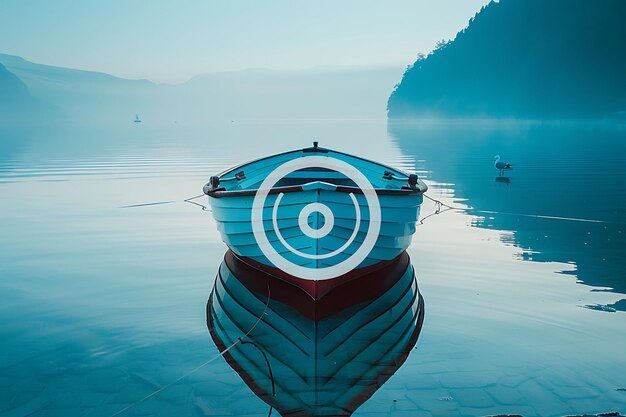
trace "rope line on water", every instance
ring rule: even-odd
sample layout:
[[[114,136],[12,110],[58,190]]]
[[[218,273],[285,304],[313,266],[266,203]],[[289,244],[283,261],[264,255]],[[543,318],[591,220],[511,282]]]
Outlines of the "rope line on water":
[[[246,342],[243,339],[249,336],[263,319],[267,312],[271,298],[271,295],[269,283],[267,283],[268,295],[264,309],[252,327],[244,334],[237,339],[237,340],[213,357],[189,371],[173,381],[163,386],[137,401],[128,405],[110,416],[111,417],[116,417],[155,396],[159,393],[174,385],[189,376],[198,371],[215,360],[221,357],[237,345],[241,343],[242,344],[250,343],[256,346],[262,353],[268,365],[272,383],[272,394],[275,395],[274,390],[274,381],[273,376],[269,362],[264,352],[253,342]],[[270,411],[268,415],[271,415],[272,407],[270,407]]]
[[[432,213],[423,217],[419,221],[419,226],[423,225],[425,220],[429,218],[448,211],[453,210],[462,211],[466,211],[469,209],[465,208],[455,207],[448,205],[425,194],[423,194],[424,197],[430,200],[435,203],[435,211]],[[443,206],[446,209],[442,209]]]
[[[126,208],[130,208],[143,207],[150,206],[168,204],[176,202],[172,200],[173,201],[165,201],[155,202],[136,204],[129,205],[118,207],[123,209]]]
[[[564,217],[557,216],[541,215],[532,214],[516,213],[501,212],[484,210],[471,210],[479,213],[505,215],[545,219],[556,220],[573,221],[578,222],[597,223],[606,224],[610,223],[615,224],[624,224],[622,223],[610,222],[601,220],[580,218]]]
[[[122,209],[144,207],[151,206],[169,204],[177,202],[173,200],[168,201],[163,201],[144,203],[128,205],[118,207]],[[202,204],[192,201],[204,196],[206,194],[201,194],[196,196],[185,199],[182,201],[194,205],[201,207],[203,211],[212,211],[208,207]]]
[[[205,196],[204,192],[203,194],[198,195],[193,197],[188,198],[182,201],[184,202],[195,205],[201,207],[203,211],[211,211],[208,207],[202,204],[198,203],[192,200],[195,200],[201,197]]]
[[[502,212],[487,210],[480,210],[469,207],[456,207],[448,205],[425,194],[422,195],[436,204],[434,212],[424,217],[419,220],[419,225],[423,225],[424,220],[450,210],[461,211],[468,213],[472,213],[493,214],[543,219],[569,221],[603,224],[623,224],[625,223],[612,222],[601,220],[570,217],[556,216],[533,214]],[[445,206],[445,210],[441,208]]]
[[[493,214],[543,219],[582,222],[604,224],[618,224],[622,225],[625,223],[612,222],[601,220],[569,217],[533,214],[502,212],[487,210],[480,210],[469,207],[457,207],[446,204],[425,194],[422,195],[436,204],[434,212],[419,219],[419,225],[423,225],[425,220],[431,217],[453,210],[458,211],[487,214]],[[193,201],[205,195],[204,193],[196,196],[185,199],[184,202],[189,203],[201,207],[203,211],[212,211],[207,206]],[[151,205],[155,203],[151,203],[146,205]]]
[[[241,341],[242,345],[249,344],[253,345],[255,347],[260,351],[264,358],[267,365],[272,388],[272,397],[275,397],[275,385],[274,378],[271,366],[266,354],[265,353],[257,344],[251,341]],[[268,413],[268,417],[270,417],[274,408],[271,404]]]

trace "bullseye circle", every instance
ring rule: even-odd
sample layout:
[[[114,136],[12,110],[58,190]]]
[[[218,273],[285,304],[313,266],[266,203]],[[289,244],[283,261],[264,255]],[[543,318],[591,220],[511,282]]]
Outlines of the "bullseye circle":
[[[280,231],[278,224],[278,208],[285,193],[280,193],[277,197],[273,207],[272,222],[275,232],[280,242],[292,253],[304,258],[318,260],[331,258],[341,253],[352,244],[358,233],[361,218],[360,209],[356,198],[353,193],[349,194],[355,208],[355,227],[350,237],[342,246],[331,252],[322,254],[311,254],[300,251],[293,247],[285,240]]]
[[[365,175],[353,166],[346,162],[329,156],[319,156],[315,155],[298,158],[288,161],[274,169],[263,181],[256,193],[252,204],[251,221],[254,236],[259,247],[268,260],[278,268],[287,273],[299,278],[311,280],[328,280],[342,275],[354,269],[365,260],[373,248],[378,238],[381,225],[381,208],[376,191]],[[321,168],[339,172],[347,177],[355,183],[366,200],[369,213],[369,227],[361,245],[353,254],[343,261],[331,266],[322,268],[310,268],[294,263],[280,255],[269,240],[265,230],[263,215],[266,201],[270,191],[280,179],[295,171],[309,168]],[[278,206],[283,194],[279,193],[273,205],[271,222],[281,243],[292,253],[306,258],[321,259],[341,253],[351,244],[359,230],[360,224],[360,209],[356,198],[353,193],[349,193],[356,207],[355,228],[351,237],[341,248],[328,254],[318,255],[305,255],[288,245],[282,237],[278,228]],[[325,217],[325,225],[329,222],[330,217]],[[325,227],[324,225],[317,233]]]
[[[328,206],[317,202],[315,203],[310,203],[301,210],[298,220],[299,226],[303,233],[307,236],[316,239],[322,238],[329,233],[334,225],[334,215]],[[308,218],[311,214],[319,212],[324,218],[324,225],[318,229],[313,229],[308,223]]]

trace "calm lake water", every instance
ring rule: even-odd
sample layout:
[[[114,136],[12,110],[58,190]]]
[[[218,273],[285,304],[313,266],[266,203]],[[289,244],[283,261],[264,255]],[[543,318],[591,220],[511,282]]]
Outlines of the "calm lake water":
[[[429,218],[417,230],[409,251],[425,303],[426,316],[418,342],[403,366],[355,412],[355,416],[469,416],[518,413],[527,416],[556,416],[626,410],[626,165],[626,127],[608,124],[500,123],[440,121],[387,125],[386,120],[238,122],[194,127],[181,125],[153,126],[148,122],[119,126],[0,130],[0,294],[0,416],[85,416],[140,415],[177,416],[264,416],[269,410],[219,354],[207,330],[206,305],[226,249],[219,237],[210,213],[182,200],[199,194],[209,176],[239,162],[281,151],[309,146],[312,141],[416,172],[430,183],[429,196],[457,208]],[[495,153],[514,166],[502,180],[492,165]],[[421,215],[432,214],[436,205],[426,200]],[[168,387],[125,411],[127,407],[163,387]]]

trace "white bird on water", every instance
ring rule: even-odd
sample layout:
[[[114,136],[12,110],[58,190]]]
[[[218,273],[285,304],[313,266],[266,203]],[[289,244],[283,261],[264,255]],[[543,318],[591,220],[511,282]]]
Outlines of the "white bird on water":
[[[500,159],[500,155],[496,155],[495,157],[494,155],[494,167],[498,170],[500,171],[500,176],[502,176],[504,170],[508,170],[512,168],[510,163],[501,162]]]

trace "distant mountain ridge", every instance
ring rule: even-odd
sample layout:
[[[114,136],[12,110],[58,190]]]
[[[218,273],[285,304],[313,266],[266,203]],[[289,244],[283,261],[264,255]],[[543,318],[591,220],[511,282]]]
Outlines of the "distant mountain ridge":
[[[173,123],[178,122],[203,123],[210,120],[271,119],[311,119],[384,118],[386,97],[402,72],[401,67],[327,68],[293,71],[258,69],[201,74],[179,85],[157,84],[147,80],[128,80],[102,73],[64,68],[32,63],[20,57],[0,53],[0,61],[26,85],[34,97],[55,104],[64,110],[68,119],[89,123],[129,122],[138,113],[145,122]]]
[[[51,103],[62,109],[70,119],[85,120],[92,120],[100,115],[114,118],[129,117],[130,112],[134,118],[137,108],[144,108],[144,102],[150,102],[151,96],[158,89],[155,84],[146,80],[128,80],[99,72],[79,70],[33,63],[17,56],[0,54],[0,63],[19,78],[28,88],[31,94],[38,99]]]
[[[78,82],[84,81],[91,82],[95,80],[102,82],[121,82],[132,83],[155,84],[148,80],[131,80],[118,77],[102,72],[74,69],[30,62],[22,57],[0,53],[0,62],[9,69],[26,82],[42,81],[44,79],[57,82],[67,81]]]
[[[7,69],[4,65],[0,64],[0,122],[18,122],[35,118],[40,119],[46,119],[55,116],[60,116],[60,111],[52,106],[32,96],[27,87],[18,77]]]
[[[543,118],[594,118],[626,113],[626,0],[503,0],[486,5],[451,42],[443,42],[428,56],[419,58],[406,72],[388,100],[388,118],[400,118],[422,116],[469,116]]]

